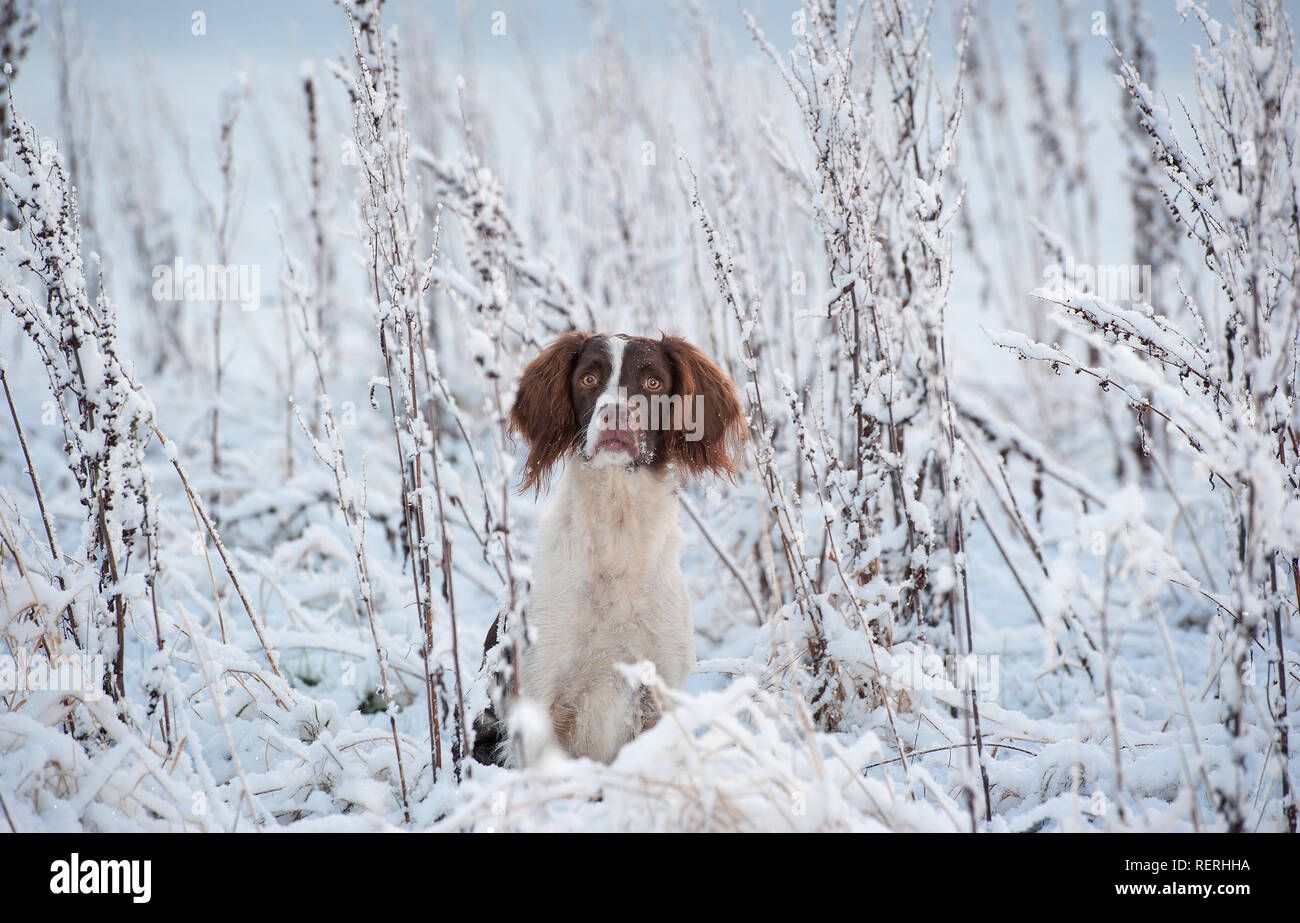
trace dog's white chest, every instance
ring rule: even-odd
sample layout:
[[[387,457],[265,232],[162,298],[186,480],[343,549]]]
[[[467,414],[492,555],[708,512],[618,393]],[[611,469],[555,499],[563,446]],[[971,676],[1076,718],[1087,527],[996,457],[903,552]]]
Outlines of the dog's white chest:
[[[522,661],[521,694],[547,709],[558,741],[572,753],[607,761],[639,730],[638,692],[618,669],[618,665],[650,662],[667,686],[681,688],[694,664],[693,627],[680,559],[682,540],[672,482],[662,475],[618,469],[596,471],[575,467],[566,472],[552,504],[543,519],[534,560],[533,589],[527,611],[529,642]]]

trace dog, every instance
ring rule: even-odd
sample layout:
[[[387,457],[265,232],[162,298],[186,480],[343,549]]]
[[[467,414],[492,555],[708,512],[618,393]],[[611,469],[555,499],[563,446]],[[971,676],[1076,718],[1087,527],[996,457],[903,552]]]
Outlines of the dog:
[[[525,368],[509,418],[510,430],[527,444],[521,490],[544,490],[557,467],[562,471],[551,502],[541,520],[532,567],[532,591],[524,616],[526,642],[518,659],[518,695],[544,715],[543,747],[553,743],[571,755],[609,763],[624,744],[659,720],[660,706],[649,671],[669,688],[682,689],[695,663],[690,602],[680,560],[683,542],[676,490],[681,479],[713,474],[734,480],[746,431],[733,380],[699,349],[675,335],[653,338],[573,332],[557,337]],[[528,762],[510,743],[494,712],[476,720],[475,757],[484,762]],[[495,622],[485,643],[485,663],[500,634]],[[620,665],[637,667],[644,681],[630,680]],[[518,699],[500,703],[513,712]]]

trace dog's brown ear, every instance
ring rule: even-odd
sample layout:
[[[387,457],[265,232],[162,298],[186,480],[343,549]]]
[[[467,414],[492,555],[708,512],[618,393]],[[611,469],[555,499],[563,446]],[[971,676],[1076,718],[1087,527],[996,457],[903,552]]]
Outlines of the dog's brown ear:
[[[674,395],[682,398],[680,409],[675,408],[672,429],[666,434],[665,445],[670,461],[695,476],[708,471],[735,481],[745,434],[744,420],[734,385],[730,377],[700,350],[681,337],[661,336],[661,343],[673,367],[674,379]],[[684,425],[689,420],[694,426]]]
[[[560,336],[553,341],[525,368],[509,418],[510,431],[522,437],[530,449],[523,468],[522,490],[538,489],[545,485],[555,464],[574,444],[578,434],[578,426],[570,388],[570,377],[575,361],[590,336],[584,333],[572,332]]]

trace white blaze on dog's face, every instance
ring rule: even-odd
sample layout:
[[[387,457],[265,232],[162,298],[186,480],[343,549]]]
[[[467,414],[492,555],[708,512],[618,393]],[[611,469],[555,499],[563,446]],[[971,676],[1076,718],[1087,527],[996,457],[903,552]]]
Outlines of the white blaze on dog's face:
[[[583,389],[599,390],[591,411],[582,442],[581,453],[594,469],[631,465],[644,458],[649,449],[647,435],[641,421],[633,421],[628,411],[628,395],[623,379],[623,367],[628,341],[624,336],[603,338],[599,344],[608,354],[609,368],[601,390],[599,367],[594,366],[580,377],[579,383]]]

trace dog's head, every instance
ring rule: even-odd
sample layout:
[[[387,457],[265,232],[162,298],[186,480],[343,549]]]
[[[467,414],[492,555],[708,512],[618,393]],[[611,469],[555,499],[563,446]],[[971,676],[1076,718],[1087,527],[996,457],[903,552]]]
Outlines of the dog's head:
[[[664,335],[659,340],[623,335],[591,335],[577,332],[561,335],[525,368],[510,416],[510,430],[524,438],[530,450],[523,470],[523,489],[544,486],[555,464],[571,453],[592,467],[661,468],[670,464],[693,475],[711,472],[733,478],[744,433],[741,410],[731,379],[701,351],[683,339]]]

